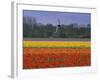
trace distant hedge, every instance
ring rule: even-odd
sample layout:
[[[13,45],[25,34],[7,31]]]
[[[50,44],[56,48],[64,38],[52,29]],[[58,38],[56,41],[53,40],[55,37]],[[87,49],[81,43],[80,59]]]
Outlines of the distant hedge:
[[[50,37],[59,38],[90,38],[91,36],[90,37],[91,33],[91,25],[90,24],[80,25],[76,23],[72,24],[74,23],[67,25],[62,25],[64,24],[60,25],[62,24],[58,25],[48,24],[37,23],[36,19],[34,18],[25,18],[24,16],[23,21],[23,37],[26,38],[46,38]]]

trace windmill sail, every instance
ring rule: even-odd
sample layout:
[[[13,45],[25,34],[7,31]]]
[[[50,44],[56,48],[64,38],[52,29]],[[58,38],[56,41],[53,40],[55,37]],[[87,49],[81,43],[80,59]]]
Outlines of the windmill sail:
[[[61,27],[59,18],[58,20],[58,25],[56,27],[56,31],[54,32],[58,32],[59,27]]]
[[[62,26],[60,24],[60,20],[58,18],[58,27]]]
[[[55,29],[54,33],[53,34],[54,37],[57,37],[59,32],[59,28],[61,27],[60,22],[59,18],[58,20],[57,18],[58,23],[57,21],[58,24]]]

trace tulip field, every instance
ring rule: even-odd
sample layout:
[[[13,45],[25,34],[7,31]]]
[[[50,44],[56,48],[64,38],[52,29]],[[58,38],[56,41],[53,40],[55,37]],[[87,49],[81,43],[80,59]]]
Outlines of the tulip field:
[[[46,68],[53,68],[68,67],[73,67],[90,66],[91,64],[91,45],[90,41],[23,41],[23,69],[31,69]]]

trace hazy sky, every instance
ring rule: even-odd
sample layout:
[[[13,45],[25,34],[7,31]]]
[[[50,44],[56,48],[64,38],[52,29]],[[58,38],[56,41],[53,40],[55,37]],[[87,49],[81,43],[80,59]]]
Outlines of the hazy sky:
[[[83,13],[69,12],[61,12],[47,11],[41,11],[27,10],[23,10],[23,16],[28,16],[36,18],[38,24],[39,23],[46,24],[50,24],[57,25],[58,23],[58,19],[59,19],[61,24],[66,24],[64,25],[69,24],[76,23],[80,25],[80,24],[84,24],[84,25],[92,23],[91,22],[91,14],[89,13]]]

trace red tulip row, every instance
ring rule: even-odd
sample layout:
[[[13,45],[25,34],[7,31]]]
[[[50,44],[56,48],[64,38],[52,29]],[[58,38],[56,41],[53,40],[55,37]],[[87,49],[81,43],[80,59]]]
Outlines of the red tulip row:
[[[48,68],[63,67],[69,67],[84,66],[90,66],[91,64],[91,52],[90,48],[24,48],[23,59],[23,69],[31,69],[44,68]]]

